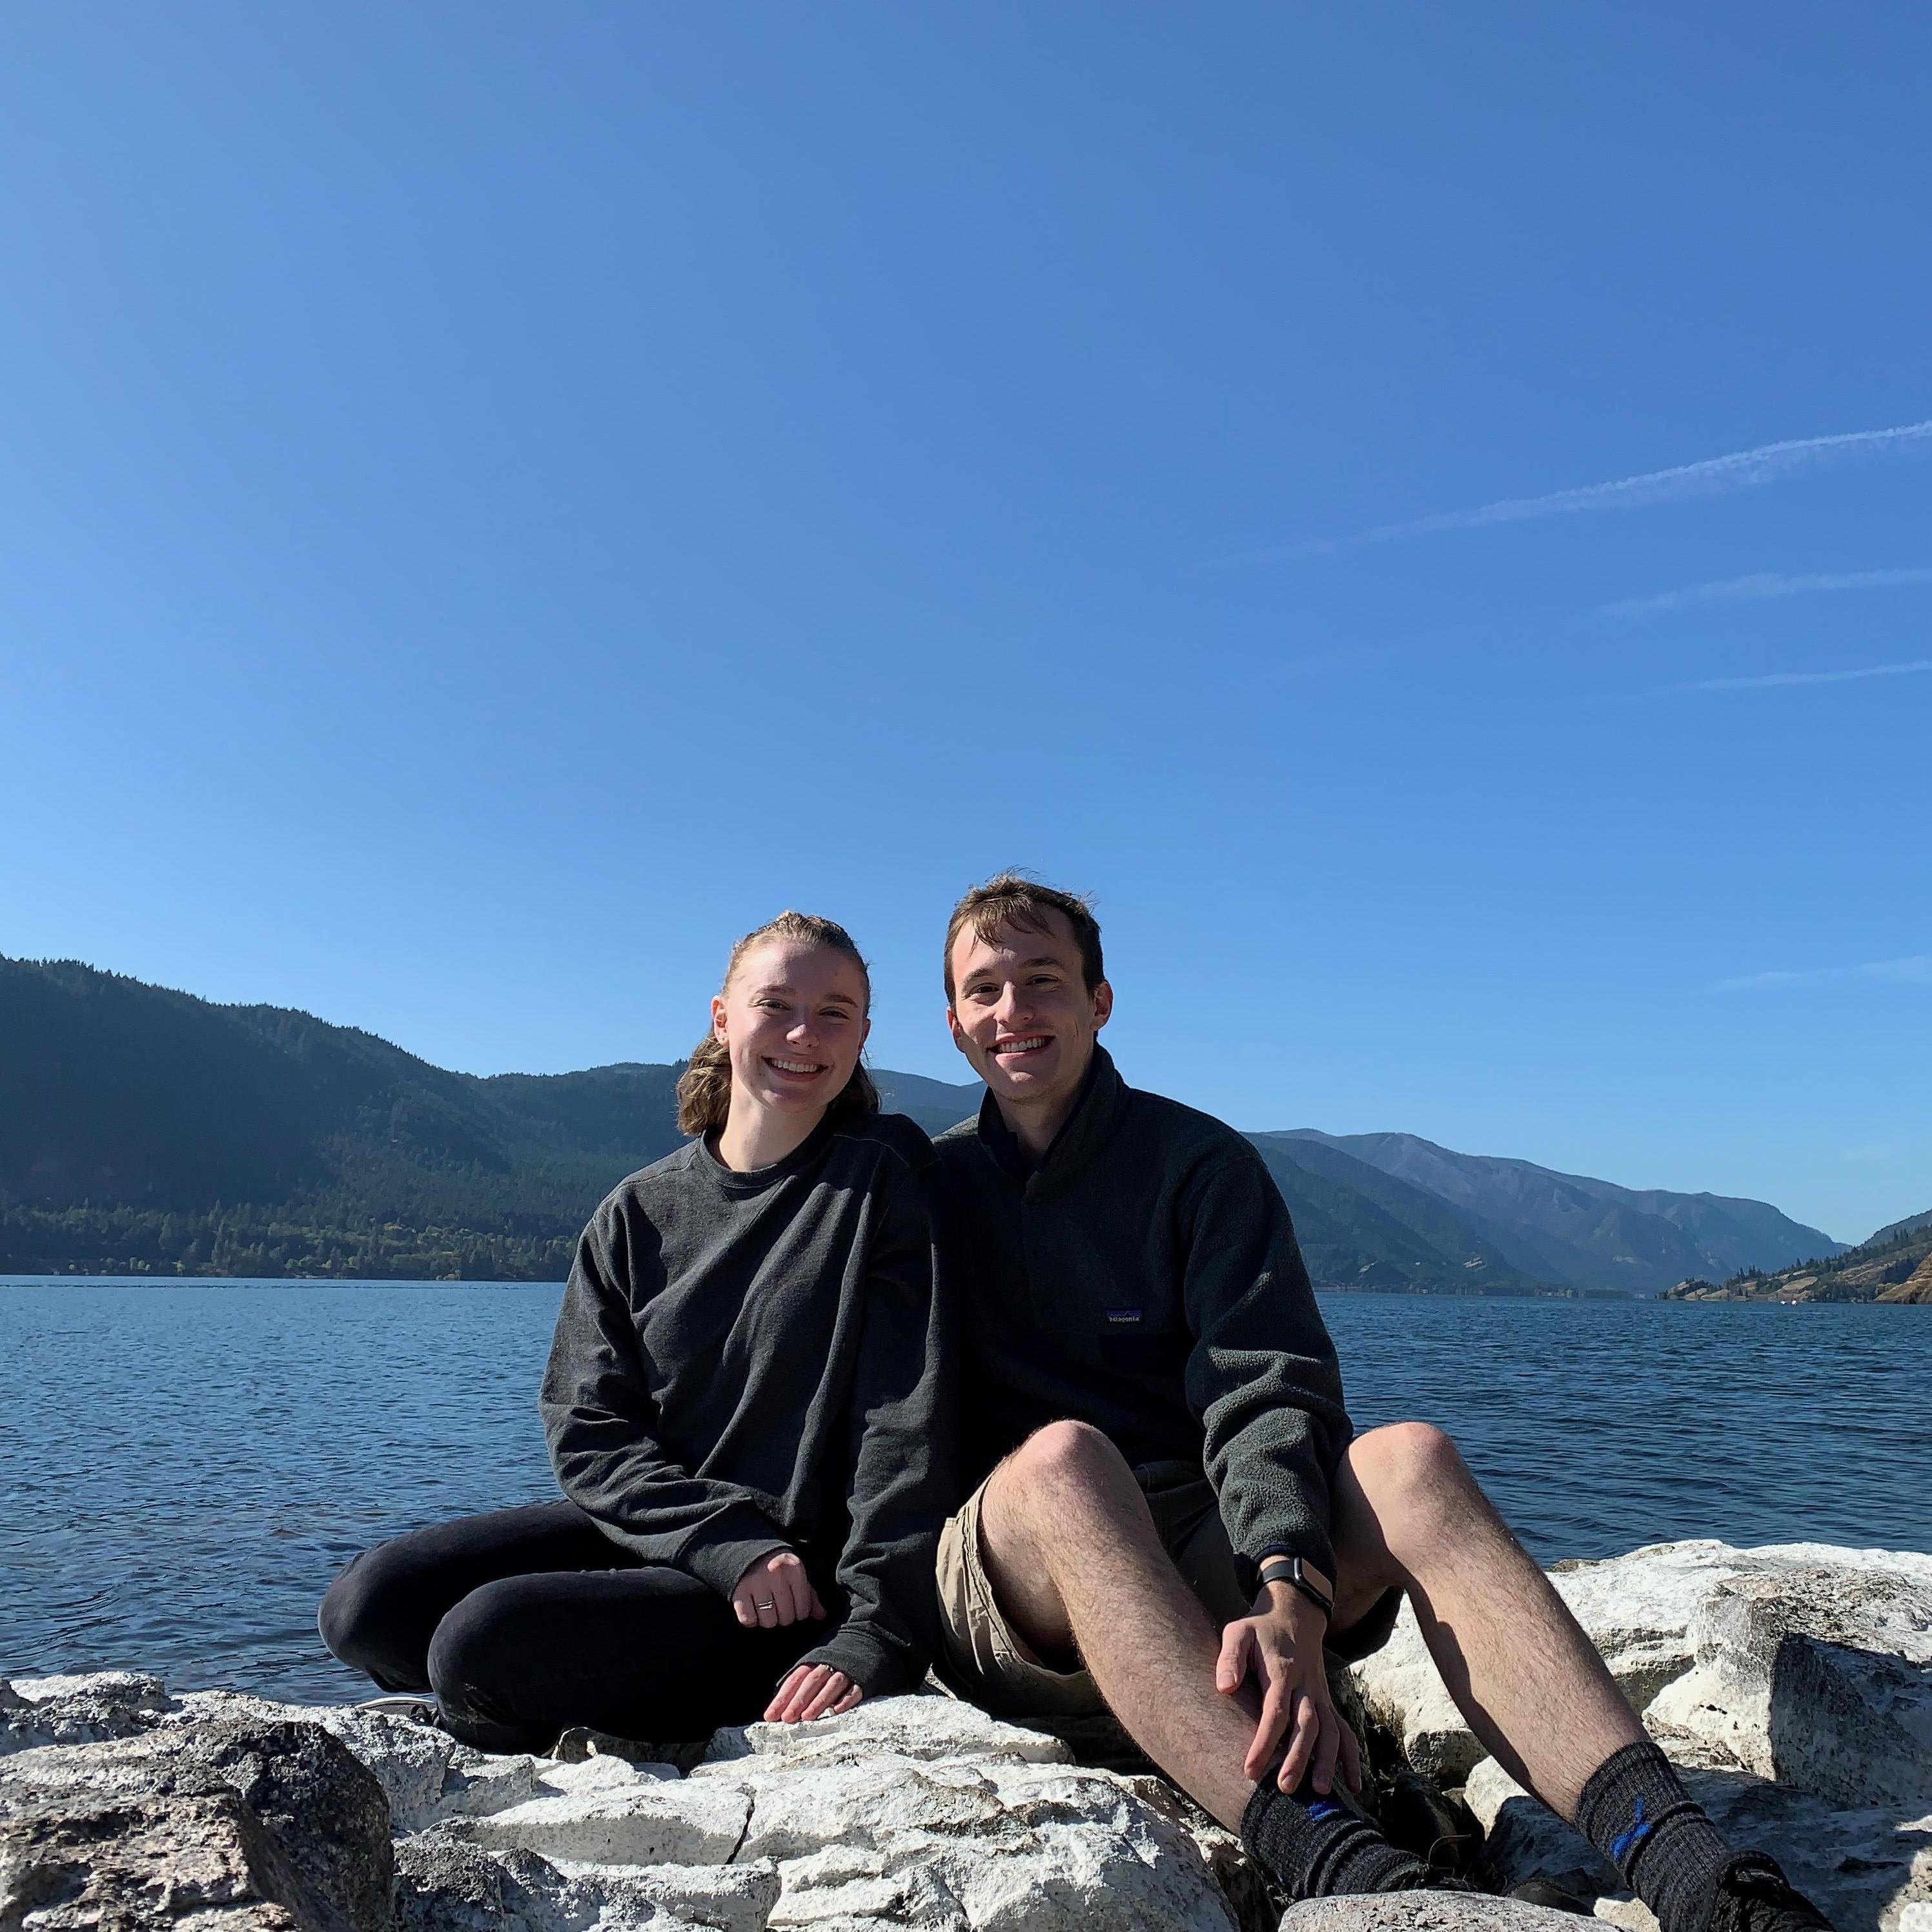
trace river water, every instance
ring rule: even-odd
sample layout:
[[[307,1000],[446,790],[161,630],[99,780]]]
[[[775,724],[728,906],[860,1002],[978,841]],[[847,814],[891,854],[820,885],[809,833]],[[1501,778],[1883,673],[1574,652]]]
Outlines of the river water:
[[[290,1698],[340,1700],[368,1690],[323,1652],[314,1630],[315,1604],[336,1570],[371,1540],[454,1514],[554,1495],[534,1401],[560,1291],[552,1286],[0,1279],[0,1352],[8,1390],[0,1412],[0,1676],[116,1666],[154,1670],[176,1689],[224,1684]],[[1804,1540],[1932,1551],[1932,1308],[1472,1300],[1336,1294],[1322,1297],[1359,1426],[1416,1415],[1448,1429],[1516,1531],[1540,1559],[1608,1555],[1648,1541],[1708,1535],[1743,1544]]]

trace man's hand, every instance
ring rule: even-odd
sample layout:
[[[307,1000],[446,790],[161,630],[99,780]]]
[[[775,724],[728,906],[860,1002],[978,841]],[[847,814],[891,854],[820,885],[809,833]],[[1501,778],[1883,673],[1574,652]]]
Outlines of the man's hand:
[[[731,1601],[737,1619],[743,1626],[770,1628],[786,1626],[806,1617],[823,1620],[827,1614],[811,1583],[800,1558],[789,1550],[776,1550],[749,1565],[732,1590]]]
[[[1286,1738],[1289,1745],[1276,1780],[1283,1791],[1294,1791],[1312,1765],[1313,1788],[1319,1793],[1330,1791],[1338,1762],[1349,1790],[1359,1792],[1362,1781],[1358,1741],[1333,1707],[1322,1650],[1327,1620],[1318,1608],[1286,1584],[1266,1586],[1257,1598],[1255,1614],[1226,1626],[1216,1672],[1217,1688],[1225,1695],[1235,1694],[1252,1668],[1263,1696],[1260,1720],[1244,1766],[1246,1776],[1260,1780]]]
[[[808,1666],[801,1663],[783,1681],[764,1714],[765,1721],[805,1722],[826,1714],[837,1714],[856,1707],[861,1702],[863,1692],[842,1672],[825,1665]]]

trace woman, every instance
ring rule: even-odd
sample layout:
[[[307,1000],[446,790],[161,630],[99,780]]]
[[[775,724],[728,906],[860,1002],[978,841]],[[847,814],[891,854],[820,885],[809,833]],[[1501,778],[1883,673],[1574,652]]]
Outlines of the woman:
[[[358,1557],[330,1588],[320,1620],[329,1649],[392,1691],[434,1690],[446,1728],[486,1749],[542,1750],[572,1724],[659,1742],[704,1737],[722,1724],[808,1719],[917,1684],[931,1648],[933,1548],[950,1496],[952,1425],[934,1234],[931,1147],[913,1122],[884,1114],[860,1057],[868,1028],[869,975],[850,936],[832,922],[789,911],[739,941],[677,1094],[687,1146],[628,1178],[602,1204],[578,1243],[540,1400],[563,1502],[492,1513],[396,1539]]]

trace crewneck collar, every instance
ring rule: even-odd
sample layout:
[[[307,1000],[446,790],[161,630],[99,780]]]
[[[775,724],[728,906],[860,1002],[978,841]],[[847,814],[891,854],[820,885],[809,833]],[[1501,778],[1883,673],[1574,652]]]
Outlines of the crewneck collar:
[[[830,1108],[819,1124],[800,1144],[781,1160],[753,1170],[733,1170],[716,1153],[711,1131],[702,1135],[694,1142],[694,1166],[710,1175],[722,1192],[736,1196],[759,1193],[814,1162],[838,1131]]]
[[[1058,1189],[1084,1166],[1109,1137],[1129,1092],[1106,1050],[1096,1042],[1090,1065],[1072,1110],[1038,1161],[1033,1162],[1005,1120],[990,1090],[983,1096],[977,1129],[978,1136],[998,1166],[1023,1185],[1030,1198]]]

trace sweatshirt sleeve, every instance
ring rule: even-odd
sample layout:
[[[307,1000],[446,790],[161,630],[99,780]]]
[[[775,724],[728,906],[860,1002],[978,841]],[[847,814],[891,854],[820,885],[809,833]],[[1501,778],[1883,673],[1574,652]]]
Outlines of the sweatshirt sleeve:
[[[790,1544],[743,1488],[727,1482],[694,1476],[668,1453],[654,1432],[656,1416],[628,1298],[620,1284],[628,1280],[628,1243],[622,1216],[607,1204],[583,1232],[562,1300],[539,1402],[554,1468],[565,1494],[596,1520],[607,1535],[646,1560],[682,1569],[727,1597],[752,1562]]]
[[[1186,1400],[1205,1429],[1204,1463],[1228,1527],[1245,1589],[1252,1594],[1259,1560],[1272,1552],[1298,1553],[1333,1579],[1336,1564],[1329,1531],[1328,1475],[1352,1438],[1336,1354],[1320,1315],[1285,1202],[1259,1159],[1240,1150],[1205,1168],[1192,1191],[1185,1292],[1192,1345],[1186,1375]]]
[[[952,1502],[956,1458],[956,1366],[951,1349],[952,1255],[937,1164],[929,1161],[918,1172],[901,1175],[868,1256],[865,1320],[850,1407],[852,1460],[848,1504],[850,1527],[835,1573],[848,1606],[840,1625],[801,1660],[840,1670],[871,1697],[913,1690],[924,1676],[938,1636],[934,1562],[939,1529]]]

